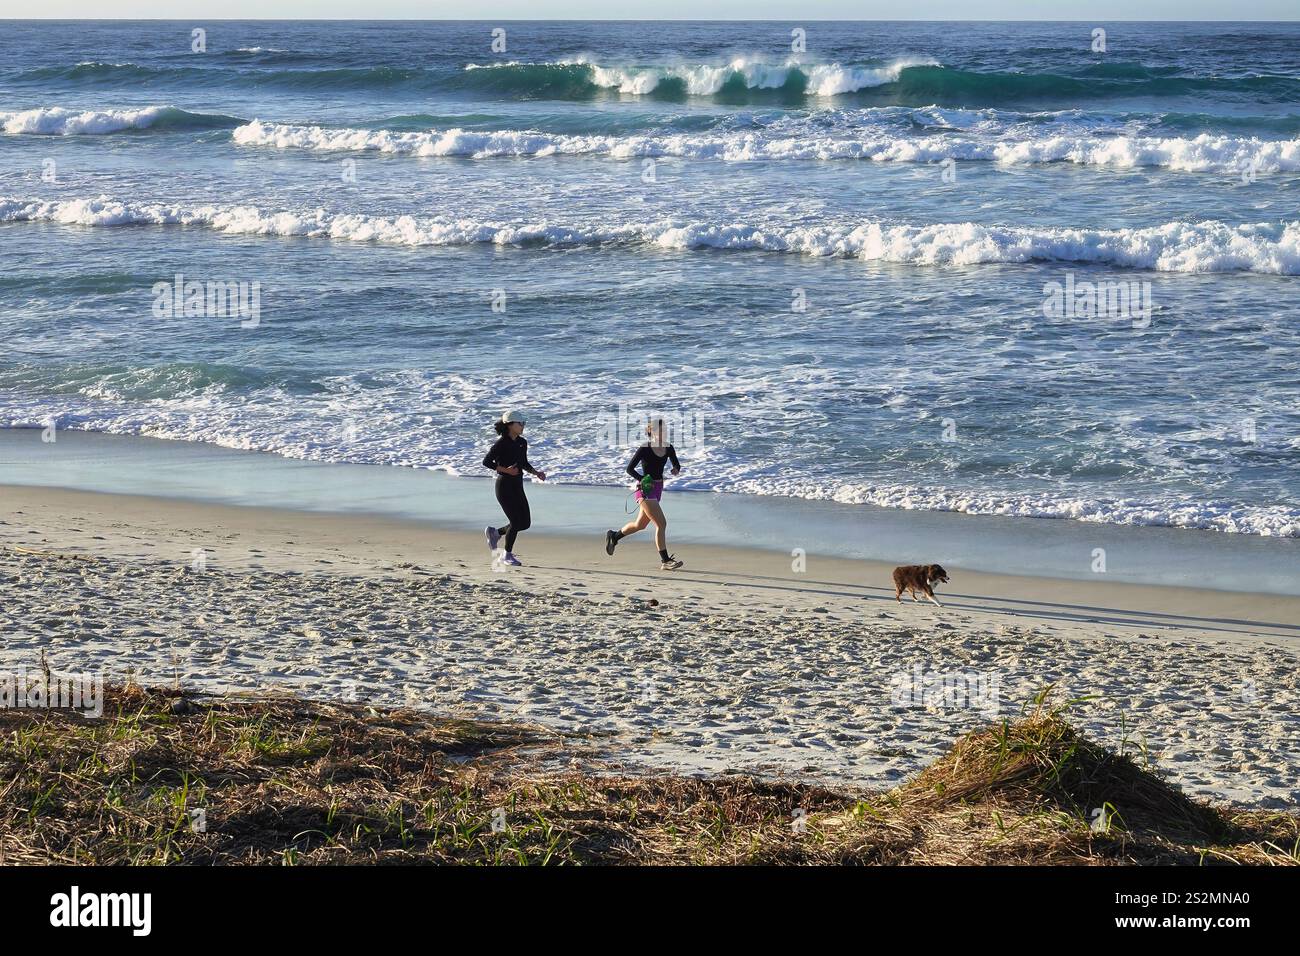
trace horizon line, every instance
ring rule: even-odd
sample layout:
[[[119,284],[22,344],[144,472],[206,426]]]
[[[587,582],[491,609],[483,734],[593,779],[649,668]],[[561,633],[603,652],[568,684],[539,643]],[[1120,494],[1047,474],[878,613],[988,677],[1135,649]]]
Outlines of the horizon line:
[[[928,17],[906,18],[861,18],[855,19],[794,17],[741,19],[731,18],[604,18],[598,19],[531,17],[460,18],[456,17],[424,18],[394,17],[333,17],[321,18],[285,17],[208,17],[199,15],[206,21],[236,23],[245,22],[321,23],[340,22],[469,23],[519,22],[558,23],[1073,23],[1086,24],[1109,23],[1300,23],[1300,16],[1289,19],[1193,19],[1159,18],[1155,19],[1106,17],[1090,19],[1048,18],[948,18]],[[79,23],[144,22],[189,22],[201,17],[163,18],[159,17],[104,17],[84,18],[49,16],[0,17],[0,22],[56,22]]]

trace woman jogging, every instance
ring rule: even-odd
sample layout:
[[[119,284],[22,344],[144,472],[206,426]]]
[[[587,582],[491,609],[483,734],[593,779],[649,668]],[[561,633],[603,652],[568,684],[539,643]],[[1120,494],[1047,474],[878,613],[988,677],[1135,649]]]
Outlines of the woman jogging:
[[[617,543],[623,538],[644,529],[652,522],[655,526],[655,542],[663,570],[676,570],[684,564],[666,551],[666,519],[661,504],[665,464],[671,461],[673,476],[680,472],[680,464],[673,446],[664,442],[664,420],[660,418],[651,421],[645,428],[649,441],[639,448],[626,469],[628,474],[638,482],[635,494],[640,510],[636,519],[617,531],[609,530],[606,534],[606,553],[613,556]],[[638,473],[638,464],[643,471]]]
[[[522,436],[525,424],[523,414],[517,411],[508,411],[493,425],[499,437],[483,459],[484,466],[494,470],[497,475],[495,490],[496,497],[509,523],[502,528],[486,527],[485,533],[490,550],[495,554],[501,536],[505,537],[503,563],[518,567],[522,563],[514,556],[513,549],[518,533],[528,529],[531,524],[530,508],[525,494],[522,472],[527,471],[543,481],[547,478],[544,472],[533,468],[527,458],[527,442]]]

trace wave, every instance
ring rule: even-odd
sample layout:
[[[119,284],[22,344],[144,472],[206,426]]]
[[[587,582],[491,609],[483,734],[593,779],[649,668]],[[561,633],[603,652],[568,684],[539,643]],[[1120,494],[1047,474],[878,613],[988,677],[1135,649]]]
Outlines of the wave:
[[[1189,113],[1169,112],[1158,115],[1158,126],[1171,130],[1203,132],[1230,130],[1239,130],[1255,132],[1265,131],[1269,133],[1290,136],[1300,135],[1300,115],[1292,114],[1282,116],[1218,115],[1206,113]]]
[[[867,504],[888,509],[956,512],[973,515],[1048,518],[1117,525],[1171,527],[1292,538],[1300,537],[1300,510],[1281,507],[1250,506],[1228,501],[1188,501],[1170,497],[1163,500],[1112,499],[1064,493],[1016,493],[896,484],[852,484],[829,486],[818,483],[794,483],[788,487],[766,482],[744,482],[729,490],[756,495],[779,495],[852,504]]]
[[[1166,68],[1087,65],[1075,72],[1049,73],[968,70],[944,65],[929,57],[902,57],[882,63],[809,63],[790,60],[770,63],[756,58],[739,58],[719,63],[623,65],[598,63],[584,58],[541,62],[470,63],[461,68],[375,64],[330,66],[313,54],[250,50],[213,56],[217,65],[185,66],[91,61],[17,71],[10,78],[20,84],[57,82],[130,87],[173,85],[189,88],[228,85],[340,91],[383,90],[421,92],[450,89],[514,99],[587,99],[611,93],[671,100],[704,96],[732,102],[838,97],[852,97],[902,104],[944,103],[951,106],[990,106],[1017,102],[1086,101],[1122,98],[1153,99],[1206,96],[1250,103],[1294,103],[1300,96],[1300,77],[1278,74],[1204,75]]]
[[[100,376],[87,369],[65,383],[60,393],[40,396],[0,396],[0,427],[40,429],[56,418],[59,428],[202,443],[302,460],[420,468],[455,474],[476,474],[481,436],[463,437],[456,423],[463,419],[465,404],[452,405],[440,389],[430,396],[426,383],[391,380],[414,378],[416,373],[384,373],[362,385],[357,375],[313,380],[311,389],[288,387],[269,372],[188,363],[137,370],[125,369]],[[1109,497],[1092,490],[1040,492],[877,481],[871,483],[801,474],[800,461],[787,461],[788,479],[746,478],[750,464],[709,448],[696,477],[679,483],[680,490],[798,498],[905,510],[1058,519],[1117,525],[1188,528],[1271,537],[1300,538],[1300,509],[1285,505],[1255,505],[1226,499],[1190,500],[1156,487],[1142,497]],[[547,443],[556,459],[565,461],[564,475],[551,474],[551,483],[602,487],[623,486],[606,450],[582,439],[552,439]],[[411,429],[412,408],[427,422],[430,402],[436,403],[440,424]],[[488,398],[494,390],[484,382],[472,384]]]
[[[152,106],[134,109],[94,110],[73,110],[60,107],[45,107],[16,112],[0,112],[0,130],[7,134],[60,135],[102,135],[128,130],[154,129],[161,130],[215,129],[236,127],[245,121],[240,118],[218,114],[194,113],[171,106]]]
[[[199,77],[208,72],[198,67],[150,67],[128,62],[80,61],[73,65],[47,66],[32,68],[17,72],[13,78],[18,83],[44,83],[52,80],[78,83],[143,85],[152,80],[167,78]]]
[[[323,210],[266,212],[255,206],[182,206],[118,201],[106,195],[90,199],[28,200],[0,197],[0,223],[41,222],[98,227],[155,225],[204,227],[229,234],[319,238],[416,246],[473,245],[568,247],[634,244],[665,250],[754,250],[932,266],[964,266],[989,263],[1074,262],[1173,272],[1244,272],[1300,276],[1300,220],[1234,225],[1218,221],[1172,222],[1152,227],[1103,230],[979,225],[973,222],[920,225],[871,221],[853,225],[796,226],[674,221],[560,225],[547,220],[521,224],[496,223],[466,218],[385,217]]]
[[[469,131],[458,128],[413,132],[273,124],[254,121],[233,131],[233,140],[240,145],[332,151],[370,151],[426,157],[542,157],[560,155],[602,155],[617,159],[664,156],[744,162],[757,161],[854,159],[881,162],[987,161],[1008,164],[1067,162],[1087,166],[1156,167],[1199,172],[1252,171],[1260,173],[1300,171],[1300,140],[1276,141],[1204,134],[1190,139],[1131,136],[1081,137],[1070,133],[1017,140],[984,141],[947,136],[794,136],[759,133],[642,135],[622,136],[552,134],[536,131]]]
[[[934,59],[900,59],[884,66],[846,66],[839,64],[806,64],[795,61],[773,64],[753,59],[739,58],[720,65],[668,65],[641,67],[605,67],[585,59],[543,63],[468,64],[465,71],[489,71],[486,82],[499,88],[503,86],[524,90],[556,87],[571,88],[578,83],[629,94],[644,95],[660,92],[693,96],[713,96],[728,90],[782,90],[804,95],[835,96],[897,81],[904,69],[920,65],[939,66]]]
[[[991,104],[1019,100],[1048,100],[1061,97],[1080,99],[1144,96],[1167,97],[1206,93],[1233,93],[1258,99],[1288,101],[1300,94],[1300,78],[1285,75],[1259,74],[1234,77],[1187,75],[1175,69],[1122,65],[1089,65],[1076,74],[1042,74],[1007,71],[976,71],[948,67],[929,57],[906,57],[882,65],[818,64],[790,61],[772,63],[742,57],[723,64],[608,66],[584,58],[551,62],[510,62],[466,65],[466,83],[494,92],[527,96],[578,97],[604,90],[639,96],[680,97],[775,92],[800,96],[833,96],[877,92],[905,101]]]
[[[1132,77],[1080,74],[1039,74],[1004,71],[987,72],[918,66],[904,71],[891,89],[900,99],[957,104],[989,105],[1012,102],[1042,102],[1069,99],[1084,101],[1123,98],[1168,98],[1210,94],[1235,97],[1245,102],[1293,102],[1300,93],[1300,78],[1281,75],[1253,75],[1234,77],[1191,75],[1174,76],[1155,70]]]
[[[216,88],[228,85],[298,89],[339,90],[343,91],[403,87],[424,90],[437,87],[440,72],[421,68],[404,68],[384,66],[267,69],[230,63],[226,66],[147,66],[129,62],[117,63],[86,61],[70,66],[43,67],[22,71],[13,78],[19,84],[46,84],[53,81],[82,85],[131,88],[166,86],[184,88]]]

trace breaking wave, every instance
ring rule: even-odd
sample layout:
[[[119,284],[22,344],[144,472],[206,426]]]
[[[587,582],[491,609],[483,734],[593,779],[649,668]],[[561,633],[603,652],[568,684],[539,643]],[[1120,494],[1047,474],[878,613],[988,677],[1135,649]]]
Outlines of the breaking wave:
[[[1300,275],[1300,220],[1235,225],[1218,221],[1172,222],[1152,227],[1107,230],[984,225],[970,222],[921,225],[880,221],[809,226],[677,221],[559,224],[546,220],[529,223],[497,223],[466,217],[388,217],[325,211],[266,211],[254,206],[188,206],[127,202],[101,197],[69,200],[28,200],[0,197],[0,222],[43,222],[96,227],[147,225],[203,227],[230,234],[320,238],[417,246],[472,245],[567,247],[636,244],[667,250],[757,250],[934,266],[964,266],[987,263],[1064,262],[1109,263],[1118,267],[1175,272],[1248,272],[1283,275]]]
[[[840,134],[791,136],[764,132],[653,134],[622,136],[560,134],[523,130],[476,131],[457,128],[422,131],[375,130],[266,123],[256,120],[233,131],[233,140],[240,145],[332,151],[376,152],[427,157],[447,156],[472,158],[601,155],[617,159],[661,156],[743,162],[756,161],[853,159],[883,162],[987,161],[1008,164],[1067,162],[1086,166],[1161,167],[1182,171],[1207,172],[1253,171],[1259,173],[1300,171],[1300,140],[1280,141],[1206,134],[1194,137],[1088,136],[1060,131],[1021,139],[984,139],[945,135]]]
[[[195,113],[171,106],[151,106],[137,109],[76,110],[59,107],[44,107],[12,112],[0,112],[0,130],[7,134],[56,135],[101,135],[126,131],[152,129],[157,130],[215,129],[236,127],[245,121],[227,115]]]

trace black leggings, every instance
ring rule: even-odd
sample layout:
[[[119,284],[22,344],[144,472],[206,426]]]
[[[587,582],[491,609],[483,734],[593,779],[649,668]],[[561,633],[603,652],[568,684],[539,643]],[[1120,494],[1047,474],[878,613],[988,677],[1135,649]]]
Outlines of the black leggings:
[[[527,530],[531,524],[530,508],[525,493],[522,479],[509,476],[499,476],[496,482],[495,489],[496,497],[510,524],[498,530],[506,537],[504,547],[507,552],[513,552],[513,547],[518,533]]]

